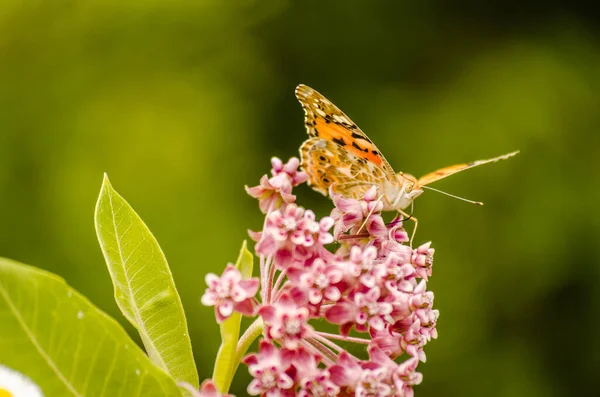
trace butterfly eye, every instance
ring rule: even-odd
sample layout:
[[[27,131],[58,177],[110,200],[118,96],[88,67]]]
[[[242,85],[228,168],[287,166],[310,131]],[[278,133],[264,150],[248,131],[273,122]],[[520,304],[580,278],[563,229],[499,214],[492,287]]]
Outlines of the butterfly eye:
[[[410,183],[411,184],[407,184],[405,190],[406,193],[410,193],[412,190],[414,186],[414,184]]]

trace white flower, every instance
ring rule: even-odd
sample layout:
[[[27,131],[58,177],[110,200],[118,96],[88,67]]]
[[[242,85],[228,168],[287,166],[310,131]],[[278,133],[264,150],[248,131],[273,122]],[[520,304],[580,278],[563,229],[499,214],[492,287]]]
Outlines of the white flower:
[[[43,394],[39,386],[28,377],[19,372],[2,365],[0,365],[0,396],[19,397],[43,397]]]

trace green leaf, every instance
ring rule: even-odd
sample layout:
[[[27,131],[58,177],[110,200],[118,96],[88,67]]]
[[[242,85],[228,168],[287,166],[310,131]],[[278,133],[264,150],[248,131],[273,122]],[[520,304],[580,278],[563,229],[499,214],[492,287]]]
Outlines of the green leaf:
[[[247,241],[244,239],[241,250],[235,265],[238,270],[240,270],[243,279],[249,279],[252,277],[253,269],[253,261],[254,257],[252,253],[248,250],[247,245]]]
[[[191,346],[184,311],[165,257],[154,236],[128,203],[113,189],[105,174],[95,213],[96,232],[113,282],[116,302],[125,316],[138,330],[146,350],[152,361],[176,380],[187,382],[197,389],[199,384]]]
[[[236,360],[236,350],[240,332],[241,322],[241,314],[234,312],[231,316],[220,324],[220,331],[222,343],[217,354],[213,374],[213,380],[218,390],[222,393],[228,392],[231,383],[236,370],[239,364]],[[248,279],[252,276],[253,266],[253,255],[247,248],[247,243],[244,241],[239,255],[235,265],[237,269],[241,272],[243,278]]]
[[[26,375],[39,385],[46,396],[150,397],[177,396],[181,394],[172,378],[154,365],[117,322],[92,304],[83,296],[66,284],[64,280],[51,273],[0,257],[0,363]]]

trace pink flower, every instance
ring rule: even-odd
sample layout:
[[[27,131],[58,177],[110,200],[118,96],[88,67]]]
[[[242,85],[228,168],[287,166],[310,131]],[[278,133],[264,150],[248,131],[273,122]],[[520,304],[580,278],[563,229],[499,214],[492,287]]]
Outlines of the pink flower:
[[[382,330],[388,324],[392,322],[392,318],[389,313],[392,313],[393,308],[392,304],[385,302],[379,300],[380,296],[380,291],[379,287],[375,287],[364,293],[357,292],[354,296],[354,302],[358,309],[358,312],[356,318],[356,323],[360,326],[366,323],[372,328],[376,330]],[[360,330],[359,326],[356,330]]]
[[[374,246],[367,247],[363,250],[357,246],[352,246],[350,253],[350,261],[347,265],[352,266],[356,269],[356,273],[360,274],[359,279],[360,281],[365,287],[370,288],[374,287],[377,283],[378,278],[376,273],[374,271],[376,266],[377,250]]]
[[[413,253],[411,257],[411,262],[415,267],[418,275],[426,281],[432,273],[432,269],[433,257],[435,250],[432,248],[430,248],[432,242],[428,242],[418,247]]]
[[[315,215],[311,210],[306,211],[302,208],[293,204],[287,206],[282,214],[280,211],[275,211],[268,216],[266,226],[277,241],[285,241],[289,240],[292,244],[310,247],[315,244],[315,235],[319,233],[320,229],[319,225],[315,219]]]
[[[424,279],[413,289],[413,295],[410,299],[410,307],[414,310],[421,308],[428,308],[432,306],[434,297],[433,293],[430,291],[426,291],[426,283]]]
[[[393,359],[400,356],[406,352],[401,345],[402,334],[393,331],[388,329],[385,329],[381,331],[371,331],[372,340],[369,346],[377,348]]]
[[[271,161],[273,167],[271,171],[273,176],[269,178],[265,174],[261,179],[259,185],[254,187],[246,187],[246,191],[253,197],[259,199],[259,206],[262,212],[266,214],[271,209],[277,208],[282,204],[294,203],[296,197],[291,194],[292,188],[308,180],[308,175],[304,172],[298,171],[299,161],[297,158],[291,158],[285,165],[279,158],[273,157]]]
[[[178,382],[178,386],[182,387],[191,392],[193,397],[234,397],[230,394],[223,394],[218,391],[212,379],[206,379],[200,387],[200,390],[195,390],[189,383],[183,382]]]
[[[378,348],[373,347],[369,349],[370,362],[380,370],[386,374],[384,378],[394,389],[394,396],[413,396],[412,386],[420,383],[422,379],[422,374],[415,372],[419,360],[411,358],[399,365]]]
[[[297,368],[296,378],[298,379],[299,389],[297,396],[302,397],[309,397],[313,396],[328,397],[338,396],[340,392],[340,387],[330,379],[330,372],[326,369],[322,369],[318,367],[320,356],[308,353],[305,349],[299,349],[293,365]]]
[[[416,277],[417,275],[414,267],[408,263],[403,263],[401,258],[393,252],[386,259],[383,265],[383,271],[385,272],[383,276],[385,280],[384,284],[386,289],[392,293],[396,291],[411,293],[416,287]]]
[[[303,306],[304,302],[300,300],[301,294],[296,294],[295,299],[293,298],[291,293],[289,291],[282,293],[278,301],[273,304],[262,306],[258,312],[265,322],[267,335],[287,348],[293,349],[297,348],[302,340],[307,338],[311,335],[313,331],[312,327],[308,325],[309,311],[307,307]]]
[[[389,232],[389,239],[396,242],[401,243],[405,243],[410,241],[409,237],[407,232],[403,229],[403,225],[401,220],[397,216],[388,226]]]
[[[266,394],[268,396],[285,396],[290,395],[286,392],[294,386],[294,382],[292,378],[286,371],[290,369],[291,362],[295,356],[294,351],[284,350],[280,350],[268,342],[263,340],[260,344],[259,349],[259,355],[253,354],[246,357],[243,362],[248,365],[249,371],[253,378],[247,389],[248,393],[252,395]]]
[[[422,381],[423,377],[421,373],[415,372],[419,361],[414,357],[409,359],[399,365],[392,375],[395,387],[396,387],[396,395],[400,397],[414,397],[414,392],[412,386],[420,384]]]
[[[432,339],[437,339],[437,332],[436,325],[439,314],[439,310],[434,310],[429,307],[422,309],[417,309],[415,312],[415,317],[419,320],[421,327],[419,331],[422,336],[428,341]]]
[[[230,264],[226,268],[221,277],[211,273],[207,274],[205,278],[208,287],[201,299],[202,304],[206,306],[215,306],[215,312],[217,320],[219,323],[229,317],[235,311],[249,316],[253,314],[253,303],[252,299],[257,292],[259,287],[258,279],[254,278],[243,281],[240,271]]]
[[[427,342],[420,332],[421,328],[418,318],[402,335],[400,341],[402,349],[408,354],[413,357],[417,358],[419,361],[424,362],[426,361],[426,356],[423,347]]]
[[[355,396],[383,396],[381,397],[389,396],[393,396],[393,389],[390,383],[388,371],[384,368],[377,368],[371,369],[367,368],[362,370],[356,389]]]
[[[319,222],[318,238],[317,239],[320,244],[324,245],[329,244],[334,242],[334,237],[329,231],[334,225],[334,220],[330,217],[323,217]]]
[[[336,208],[332,209],[331,217],[335,220],[334,237],[337,241],[341,235],[354,228],[357,232],[367,216],[371,216],[366,228],[368,231],[381,232],[387,229],[380,214],[383,208],[383,203],[377,198],[377,191],[374,186],[366,192],[362,200],[351,199],[335,193],[331,187],[329,193]]]
[[[272,208],[276,208],[285,203],[291,203],[295,202],[296,197],[290,193],[285,191],[292,189],[287,189],[286,180],[282,178],[273,178],[269,179],[266,175],[263,175],[258,186],[252,187],[246,187],[246,191],[253,197],[259,199],[259,207],[263,213],[267,213]]]
[[[307,259],[315,245],[320,245],[332,242],[334,237],[327,231],[333,224],[333,220],[327,217],[323,218],[320,222],[316,221],[315,215],[311,210],[306,211],[302,208],[292,203],[287,205],[283,210],[279,209],[268,213],[264,230],[256,247],[257,252],[265,256],[274,255],[276,264],[282,267],[286,267],[296,260]]]
[[[292,267],[288,268],[288,279],[294,283],[299,289],[307,294],[309,302],[313,305],[319,305],[324,299],[334,302],[340,299],[341,295],[340,289],[334,285],[341,281],[343,274],[337,266],[327,265],[324,260],[320,258],[316,258],[308,267]]]
[[[348,332],[353,325],[356,326],[356,330],[360,332],[365,332],[368,328],[367,326],[379,331],[384,329],[386,325],[392,323],[393,319],[390,315],[393,310],[392,304],[385,302],[379,300],[380,296],[380,291],[379,287],[374,287],[365,293],[361,292],[357,292],[353,295],[353,299],[347,299],[334,305],[325,314],[325,318],[332,323],[342,325],[342,334]]]
[[[359,379],[363,371],[363,368],[358,360],[347,352],[343,351],[339,356],[337,363],[330,367],[329,371],[331,376],[331,380],[341,387],[352,390],[355,389]]]
[[[294,157],[290,158],[288,162],[284,164],[279,158],[273,157],[271,160],[272,168],[271,172],[274,177],[285,176],[290,180],[292,186],[297,186],[307,181],[308,179],[308,173],[301,171],[297,171],[300,164],[299,158]]]

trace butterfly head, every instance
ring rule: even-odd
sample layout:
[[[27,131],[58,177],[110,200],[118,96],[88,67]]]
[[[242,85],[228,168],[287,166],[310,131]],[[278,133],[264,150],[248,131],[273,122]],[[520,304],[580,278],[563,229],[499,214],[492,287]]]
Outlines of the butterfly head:
[[[400,188],[397,192],[394,201],[393,199],[392,207],[395,209],[403,209],[409,206],[413,201],[417,197],[423,193],[423,191],[417,180],[414,176],[400,172],[397,175],[398,185]]]

